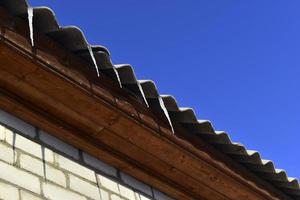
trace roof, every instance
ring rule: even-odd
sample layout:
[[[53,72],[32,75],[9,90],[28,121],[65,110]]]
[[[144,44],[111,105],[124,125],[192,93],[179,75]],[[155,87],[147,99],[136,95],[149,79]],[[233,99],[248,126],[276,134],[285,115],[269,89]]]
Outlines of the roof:
[[[114,65],[110,58],[110,53],[107,48],[99,45],[90,45],[82,32],[79,28],[73,26],[61,27],[58,22],[53,11],[46,7],[39,7],[31,9],[26,0],[1,0],[0,5],[6,8],[12,15],[24,18],[28,18],[28,22],[33,22],[30,27],[31,33],[35,31],[45,34],[60,44],[66,49],[74,54],[90,63],[91,69],[97,75],[102,76],[103,74],[111,79],[120,87],[127,91],[129,91],[136,95],[137,100],[150,109],[161,115],[160,117],[164,118],[172,131],[176,133],[176,129],[173,131],[173,124],[178,123],[182,125],[189,134],[195,135],[210,144],[221,152],[226,154],[236,161],[244,166],[259,177],[263,179],[293,198],[300,199],[300,187],[297,179],[288,177],[287,173],[283,170],[276,169],[273,161],[261,159],[259,152],[248,150],[241,144],[233,142],[226,132],[215,131],[210,121],[204,120],[198,120],[193,109],[189,108],[180,108],[177,103],[176,99],[172,96],[160,94],[154,82],[147,80],[142,81],[137,79],[131,66],[127,64]],[[30,35],[32,42],[34,46],[34,34]]]

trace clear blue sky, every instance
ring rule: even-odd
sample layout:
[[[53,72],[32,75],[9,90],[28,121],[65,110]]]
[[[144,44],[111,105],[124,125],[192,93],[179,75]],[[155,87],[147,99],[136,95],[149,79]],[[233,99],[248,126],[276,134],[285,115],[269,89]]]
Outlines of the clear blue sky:
[[[232,139],[245,145],[249,149],[260,151],[264,158],[273,160],[278,168],[286,169],[289,175],[300,178],[300,93],[299,89],[300,83],[300,1],[264,1],[258,0],[248,1],[226,0],[195,1],[163,0],[142,1],[138,0],[112,0],[108,1],[94,0],[77,1],[73,0],[30,0],[32,6],[49,6],[56,12],[59,22],[63,25],[76,25],[83,29],[90,43],[103,45],[109,48],[114,63],[129,63],[133,65],[139,79],[151,79],[155,81],[161,93],[174,95],[178,100],[180,106],[194,108],[199,119],[208,119],[212,121],[216,130],[225,130],[230,134]]]

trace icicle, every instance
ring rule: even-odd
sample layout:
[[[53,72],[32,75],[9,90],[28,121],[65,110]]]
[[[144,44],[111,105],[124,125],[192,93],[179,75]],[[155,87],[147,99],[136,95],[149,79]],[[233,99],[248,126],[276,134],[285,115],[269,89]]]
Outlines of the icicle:
[[[27,12],[28,10],[28,19],[30,34],[31,44],[33,48],[34,45],[33,30],[33,8],[29,7],[28,6]]]
[[[158,96],[159,102],[162,109],[163,110],[166,117],[168,121],[172,131],[174,134],[174,129],[169,115],[164,103],[164,102],[161,96]]]
[[[139,81],[137,81],[137,84],[140,91],[142,95],[144,101],[147,107],[149,108],[149,105],[144,93],[143,89]]]
[[[122,84],[120,79],[119,74],[116,68],[114,66],[113,69],[115,73],[115,74],[117,77],[117,78],[120,88],[122,88]]]
[[[90,55],[96,70],[98,78],[100,76],[98,66],[96,62],[96,60],[94,56],[94,54],[90,45],[87,45],[88,49]]]

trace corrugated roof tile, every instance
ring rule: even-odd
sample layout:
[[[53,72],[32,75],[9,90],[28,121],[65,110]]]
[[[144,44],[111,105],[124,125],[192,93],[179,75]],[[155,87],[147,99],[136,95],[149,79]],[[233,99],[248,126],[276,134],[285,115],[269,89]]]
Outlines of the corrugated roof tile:
[[[296,199],[300,199],[300,187],[297,179],[288,177],[285,171],[276,169],[272,161],[262,160],[259,152],[247,150],[242,144],[235,143],[231,141],[227,133],[215,131],[210,121],[204,120],[198,120],[192,108],[180,108],[177,103],[176,99],[172,96],[164,96],[160,95],[154,82],[150,80],[137,80],[132,66],[127,64],[115,65],[111,61],[109,52],[104,46],[91,46],[100,74],[105,74],[116,82],[120,81],[120,84],[137,95],[147,105],[154,110],[162,109],[159,105],[159,99],[162,99],[172,123],[179,123],[183,125],[190,134],[194,134],[211,144],[222,152],[227,154],[236,161],[246,166],[251,171],[292,197]],[[53,11],[46,7],[33,8],[33,29],[40,33],[44,33],[73,53],[84,59],[92,65],[92,61],[88,51],[89,44],[86,39],[82,31],[77,27],[73,26],[61,27],[58,22]],[[29,6],[26,0],[1,0],[0,5],[6,8],[13,16],[27,16],[27,11]],[[163,115],[165,112],[159,112]]]

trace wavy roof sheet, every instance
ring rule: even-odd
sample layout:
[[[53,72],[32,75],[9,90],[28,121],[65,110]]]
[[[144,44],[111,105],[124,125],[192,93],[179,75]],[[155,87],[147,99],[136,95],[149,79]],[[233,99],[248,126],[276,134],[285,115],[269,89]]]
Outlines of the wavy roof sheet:
[[[91,47],[96,63],[99,69],[100,75],[105,74],[123,87],[133,92],[150,109],[157,111],[166,117],[170,119],[170,126],[173,123],[181,123],[188,133],[196,135],[205,141],[209,143],[222,152],[228,155],[236,161],[242,164],[257,175],[282,191],[294,199],[300,199],[300,189],[298,180],[294,178],[290,178],[284,170],[276,169],[272,161],[262,159],[259,152],[248,150],[241,144],[232,142],[227,133],[215,131],[211,123],[205,120],[198,120],[192,108],[182,108],[178,107],[175,97],[160,95],[153,81],[141,81],[136,78],[133,68],[129,64],[115,65],[111,61],[109,51],[104,47],[99,45],[95,46],[91,46],[87,41],[82,31],[78,28],[73,26],[61,27],[58,22],[53,11],[46,7],[33,8],[33,30],[47,35],[62,45],[71,52],[84,59],[93,65],[93,61],[92,57],[89,53],[89,47]],[[13,15],[23,17],[28,15],[28,10],[29,6],[26,0],[0,0],[0,4]],[[95,68],[91,68],[96,72]]]

